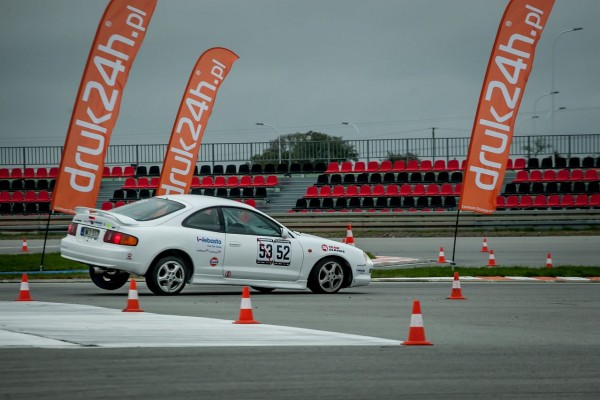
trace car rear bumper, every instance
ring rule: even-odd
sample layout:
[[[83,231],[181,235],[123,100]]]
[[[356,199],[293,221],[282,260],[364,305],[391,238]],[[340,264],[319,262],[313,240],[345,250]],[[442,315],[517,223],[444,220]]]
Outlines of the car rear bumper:
[[[145,275],[147,268],[147,264],[136,261],[131,248],[123,246],[96,246],[76,241],[70,237],[66,237],[61,240],[60,252],[62,257],[90,265],[120,270],[139,275]]]

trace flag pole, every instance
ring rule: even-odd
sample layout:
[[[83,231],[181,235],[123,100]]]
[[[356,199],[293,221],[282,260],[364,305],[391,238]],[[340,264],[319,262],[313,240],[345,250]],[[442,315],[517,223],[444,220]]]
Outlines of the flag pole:
[[[455,255],[457,236],[458,228],[460,212],[460,208],[457,208],[456,220],[455,225],[454,237],[453,248],[452,258],[451,263],[452,267],[452,271],[454,271],[454,267],[456,264],[455,259]]]

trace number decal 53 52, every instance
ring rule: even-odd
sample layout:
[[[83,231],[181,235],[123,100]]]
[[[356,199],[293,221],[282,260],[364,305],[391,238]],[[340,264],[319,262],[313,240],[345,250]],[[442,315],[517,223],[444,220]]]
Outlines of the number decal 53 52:
[[[291,244],[289,240],[274,239],[268,238],[257,238],[257,256],[256,263],[266,265],[289,266],[291,262]]]

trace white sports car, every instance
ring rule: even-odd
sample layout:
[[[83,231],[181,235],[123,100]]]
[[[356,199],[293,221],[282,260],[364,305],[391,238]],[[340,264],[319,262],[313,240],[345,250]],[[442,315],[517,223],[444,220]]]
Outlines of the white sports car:
[[[237,285],[246,285],[262,292],[270,292],[276,289],[309,289],[315,293],[337,293],[341,288],[369,285],[373,263],[362,250],[346,244],[289,230],[270,217],[252,207],[236,201],[197,195],[170,195],[149,198],[107,211],[88,208],[78,208],[66,236],[61,242],[61,256],[89,265],[91,280],[100,288],[110,290],[118,289],[126,283],[130,274],[144,276],[149,290],[158,295],[175,295],[181,292],[187,283]]]

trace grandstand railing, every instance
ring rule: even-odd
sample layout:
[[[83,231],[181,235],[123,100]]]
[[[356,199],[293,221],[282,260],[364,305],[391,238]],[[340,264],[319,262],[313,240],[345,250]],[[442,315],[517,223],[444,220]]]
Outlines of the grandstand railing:
[[[273,142],[219,143],[202,144],[198,158],[198,164],[248,163],[257,156],[271,149],[272,159],[261,158],[260,163],[277,162],[281,158],[283,162],[291,163],[308,161],[312,162],[319,161],[326,162],[348,158],[349,154],[333,153],[333,146],[339,149],[339,142],[323,141],[300,146],[293,153],[286,150],[293,147],[295,143],[282,141],[281,151],[272,152]],[[421,159],[464,159],[468,153],[469,138],[403,138],[399,139],[343,140],[344,149],[358,153],[358,160],[383,160],[393,156],[397,157],[413,155]],[[591,155],[596,157],[600,152],[600,134],[582,134],[578,135],[559,135],[513,136],[510,153],[514,157],[541,157],[551,155],[566,157]],[[0,147],[0,165],[11,167],[40,167],[59,164],[63,146]],[[167,144],[139,144],[137,145],[109,145],[105,161],[106,165],[135,165],[162,164]]]

